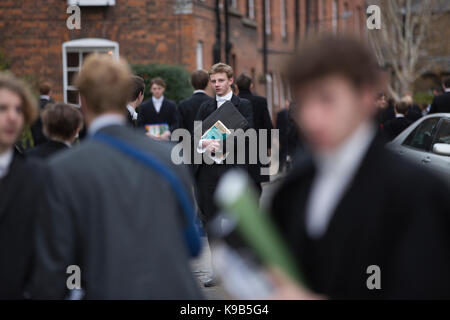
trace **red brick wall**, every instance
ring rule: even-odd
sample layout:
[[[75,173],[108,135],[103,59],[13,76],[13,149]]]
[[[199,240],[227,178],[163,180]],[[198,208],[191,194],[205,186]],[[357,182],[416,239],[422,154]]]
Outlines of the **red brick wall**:
[[[55,99],[62,100],[62,43],[71,40],[90,37],[102,38],[118,42],[120,47],[120,55],[132,63],[152,63],[183,64],[190,72],[196,69],[196,47],[198,40],[203,42],[203,62],[205,70],[213,63],[213,47],[215,40],[215,0],[194,1],[193,14],[175,15],[173,5],[175,0],[139,0],[117,1],[115,6],[107,7],[81,7],[81,30],[68,30],[66,26],[66,15],[67,2],[62,0],[1,0],[0,5],[0,48],[11,62],[11,70],[19,76],[33,75],[38,80],[47,79],[53,82]],[[262,96],[266,94],[265,83],[258,80],[264,79],[262,47],[262,0],[255,0],[255,22],[254,27],[245,22],[246,10],[246,0],[238,0],[238,8],[230,13],[230,41],[233,46],[231,53],[235,58],[236,75],[244,72],[255,77],[255,91]],[[295,17],[295,0],[286,0],[286,9],[287,38],[282,38],[280,28],[280,0],[271,0],[271,17],[272,33],[268,38],[268,70],[279,84],[281,80],[278,71],[287,54],[294,49]],[[300,34],[303,39],[306,33],[306,0],[300,0]],[[318,2],[314,15],[323,15],[322,7],[326,6],[325,15],[331,16],[332,0],[311,0]],[[339,0],[339,11],[342,12],[346,2],[355,14],[357,4],[365,11],[364,0]],[[331,30],[330,17],[317,17],[320,21],[318,30]],[[355,15],[347,20],[349,30],[355,28]],[[274,107],[278,108],[283,103],[275,100]],[[339,20],[339,30],[344,31],[343,23]],[[365,24],[365,17],[360,19],[363,29]],[[223,33],[222,38],[223,43],[225,38]],[[222,55],[224,61],[224,51]]]

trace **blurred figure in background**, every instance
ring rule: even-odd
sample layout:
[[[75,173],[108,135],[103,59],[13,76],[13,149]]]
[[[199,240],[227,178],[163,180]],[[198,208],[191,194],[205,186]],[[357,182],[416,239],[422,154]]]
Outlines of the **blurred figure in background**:
[[[150,89],[153,97],[143,102],[139,109],[137,124],[142,127],[146,125],[159,125],[164,124],[168,126],[168,130],[166,131],[158,138],[162,140],[169,140],[172,132],[178,127],[178,115],[177,106],[175,102],[165,98],[164,93],[166,89],[166,82],[161,78],[156,76],[151,82]]]
[[[430,111],[431,114],[436,113],[450,113],[450,77],[443,81],[444,94],[437,96],[435,96],[433,102],[431,106]]]
[[[429,172],[386,150],[373,121],[377,109],[374,103],[379,90],[377,62],[370,52],[359,40],[329,36],[303,44],[301,51],[289,65],[288,75],[298,107],[293,117],[302,130],[311,156],[300,163],[289,175],[273,200],[273,217],[287,240],[303,273],[308,290],[301,288],[293,295],[292,284],[287,280],[278,286],[280,296],[286,298],[285,293],[290,292],[291,298],[311,298],[310,291],[331,298],[387,299],[403,298],[450,298],[450,209],[449,192],[445,184]],[[381,272],[372,277],[373,267]]]
[[[212,100],[212,98],[208,95],[206,91],[209,84],[209,77],[207,72],[203,70],[196,70],[191,75],[191,84],[194,88],[194,92],[192,96],[186,99],[181,101],[178,108],[180,116],[180,122],[179,127],[188,130],[193,137],[194,131],[194,125],[195,117],[200,107],[205,101]]]
[[[292,101],[286,100],[284,109],[278,112],[276,120],[276,128],[279,129],[280,158],[280,166],[279,171],[282,172],[285,170],[290,170],[294,161],[295,156],[300,143],[299,133],[295,124],[292,118],[292,113],[295,105]]]
[[[34,242],[33,233],[35,218],[35,209],[40,198],[41,182],[39,175],[40,171],[37,165],[15,152],[14,145],[19,138],[25,125],[33,123],[37,116],[38,110],[35,99],[23,81],[8,73],[0,73],[0,299],[25,299],[25,288],[30,276],[32,265],[33,246]]]
[[[259,131],[260,129],[267,130],[266,149],[261,152],[263,152],[270,155],[271,143],[271,135],[270,131],[274,128],[272,122],[269,112],[266,98],[254,95],[252,92],[254,86],[253,81],[250,77],[242,73],[236,80],[236,84],[239,92],[239,97],[250,101],[252,105],[254,128],[258,134],[257,151],[259,156],[260,148],[259,149],[260,143]],[[258,163],[254,165],[249,165],[249,173],[258,191],[260,195],[262,191],[261,183],[269,181],[270,177],[266,175],[261,175],[261,169],[263,165],[258,159]]]
[[[39,102],[40,112],[42,112],[47,104],[54,102],[51,97],[51,85],[48,81],[43,81],[39,86],[40,97]],[[32,137],[33,135],[34,146],[37,146],[46,142],[47,141],[46,137],[43,132],[42,120],[40,116],[39,116],[35,123],[31,127]]]
[[[127,114],[127,119],[130,126],[135,127],[138,117],[136,110],[141,104],[143,100],[144,96],[145,88],[145,84],[144,79],[138,76],[134,75],[131,78],[133,86],[133,91],[131,99],[126,106],[128,111]]]
[[[394,108],[395,112],[395,118],[390,120],[385,123],[384,127],[384,131],[388,140],[391,141],[397,137],[401,132],[407,128],[413,123],[410,119],[406,118],[406,114],[408,111],[410,106],[407,101],[401,101],[396,103]]]
[[[35,157],[45,159],[59,152],[71,147],[83,125],[83,120],[81,112],[76,107],[61,103],[47,105],[47,106],[41,115],[43,126],[43,131],[48,141],[43,144],[26,151],[27,156]]]
[[[125,62],[104,54],[91,54],[85,61],[75,83],[80,93],[81,108],[88,128],[89,138],[78,147],[59,154],[50,160],[45,185],[46,195],[45,204],[39,212],[36,240],[36,265],[32,286],[32,297],[38,299],[65,299],[70,291],[66,283],[68,266],[75,265],[81,269],[81,286],[87,299],[201,299],[198,287],[192,276],[189,263],[189,253],[196,256],[200,248],[200,239],[191,225],[195,224],[194,217],[186,213],[193,201],[189,197],[191,182],[187,168],[171,163],[169,145],[146,137],[127,125],[123,109],[132,93],[131,71]],[[186,202],[181,203],[180,194],[185,195]],[[149,159],[152,165],[141,159]],[[166,178],[169,171],[171,179]]]
[[[422,111],[418,105],[414,103],[414,98],[413,100],[412,94],[407,94],[400,100],[402,101],[408,105],[408,109],[405,116],[412,122],[414,122],[418,120],[422,117]]]
[[[393,103],[392,101],[389,101],[385,92],[380,92],[382,93],[379,93],[376,99],[375,104],[377,108],[376,118],[380,129],[382,130],[384,128],[384,124],[388,121],[395,118],[395,113]]]

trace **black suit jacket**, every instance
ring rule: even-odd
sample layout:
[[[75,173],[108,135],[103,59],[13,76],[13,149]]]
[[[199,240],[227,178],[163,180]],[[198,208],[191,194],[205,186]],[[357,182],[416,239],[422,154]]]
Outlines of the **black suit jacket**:
[[[249,170],[247,165],[227,164],[218,164],[214,163],[210,165],[205,163],[199,165],[195,165],[194,170],[198,189],[197,192],[197,198],[199,206],[204,222],[208,221],[216,213],[217,209],[213,200],[213,196],[217,186],[218,182],[225,172],[231,168],[240,167],[245,170]],[[250,128],[253,128],[252,104],[247,100],[233,95],[231,101],[247,121]],[[202,121],[204,120],[217,109],[217,103],[215,99],[211,99],[202,104],[196,116],[195,120]],[[193,152],[196,152],[198,142],[194,136],[193,143]]]
[[[271,149],[271,134],[270,130],[272,130],[273,126],[271,118],[269,112],[266,99],[262,97],[253,95],[250,91],[240,91],[239,97],[250,101],[252,105],[253,118],[255,130],[263,129],[267,129],[267,149]],[[264,166],[260,162],[258,157],[258,164],[254,165],[249,165],[249,172],[254,181],[257,183],[269,181],[270,176],[262,176],[260,172],[261,167]],[[257,152],[259,156],[259,134],[258,136]],[[265,150],[265,151],[267,155],[267,150]]]
[[[377,137],[370,147],[348,188],[335,209],[327,230],[323,237],[317,240],[310,238],[306,232],[305,213],[306,205],[316,171],[313,161],[305,161],[291,173],[275,197],[273,203],[272,216],[288,243],[303,273],[310,288],[314,291],[332,298],[344,299],[353,298],[367,299],[376,298],[388,299],[429,298],[450,298],[450,202],[446,185],[431,174],[383,148],[384,141]],[[369,276],[366,269],[372,265],[378,265],[381,270],[381,290],[368,290],[366,283]]]
[[[410,125],[414,122],[409,119],[405,117],[400,117],[402,118],[395,118],[390,120],[385,123],[384,128],[384,132],[386,137],[388,141],[390,141],[394,139],[404,130],[410,126]]]
[[[47,139],[43,133],[43,126],[42,121],[40,116],[32,126],[31,125],[31,130],[33,138],[34,146],[37,146],[47,142]],[[40,111],[43,111],[46,105],[55,102],[51,99],[49,100],[40,98],[42,99],[39,100]]]
[[[447,92],[443,94],[435,97],[431,106],[430,110],[430,114],[435,113],[450,113],[450,92]]]
[[[42,188],[41,184],[40,171],[41,167],[37,163],[27,160],[23,156],[16,153],[13,158],[7,175],[0,179],[0,299],[23,299],[25,289],[30,278],[33,264],[33,258],[35,210],[42,196],[40,193]]]
[[[199,110],[201,105],[206,101],[211,100],[215,100],[203,92],[199,92],[194,94],[189,98],[181,101],[178,107],[179,115],[180,115],[179,122],[179,127],[186,129],[193,135],[194,129],[194,124],[195,118]]]
[[[176,103],[168,99],[164,98],[159,114],[156,111],[151,98],[144,102],[143,102],[139,108],[137,124],[139,126],[144,126],[148,124],[156,124],[167,123],[169,126],[169,130],[172,132],[177,129],[178,125],[178,112]]]
[[[61,151],[68,149],[67,145],[61,142],[52,140],[50,140],[45,143],[36,147],[30,149],[26,151],[26,155],[30,157],[34,157],[38,158],[45,159]]]

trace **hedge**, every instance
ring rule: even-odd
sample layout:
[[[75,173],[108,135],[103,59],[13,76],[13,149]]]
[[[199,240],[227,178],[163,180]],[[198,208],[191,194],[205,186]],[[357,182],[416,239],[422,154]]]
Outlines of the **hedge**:
[[[164,79],[167,85],[167,87],[164,96],[178,103],[182,100],[192,95],[193,89],[190,83],[190,74],[184,67],[176,65],[146,64],[148,65],[136,64],[138,65],[132,65],[132,69],[135,74],[142,77],[146,84],[144,100],[151,98],[150,86],[151,78],[160,77]]]

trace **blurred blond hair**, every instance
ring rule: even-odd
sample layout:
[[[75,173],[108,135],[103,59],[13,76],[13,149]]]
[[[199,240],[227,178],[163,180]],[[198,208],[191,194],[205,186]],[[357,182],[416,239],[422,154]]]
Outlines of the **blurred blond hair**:
[[[86,100],[89,110],[96,115],[111,111],[123,113],[127,103],[130,99],[132,95],[133,87],[131,79],[132,74],[128,64],[125,60],[116,58],[110,55],[94,53],[88,56],[83,65],[75,83],[81,95]]]

